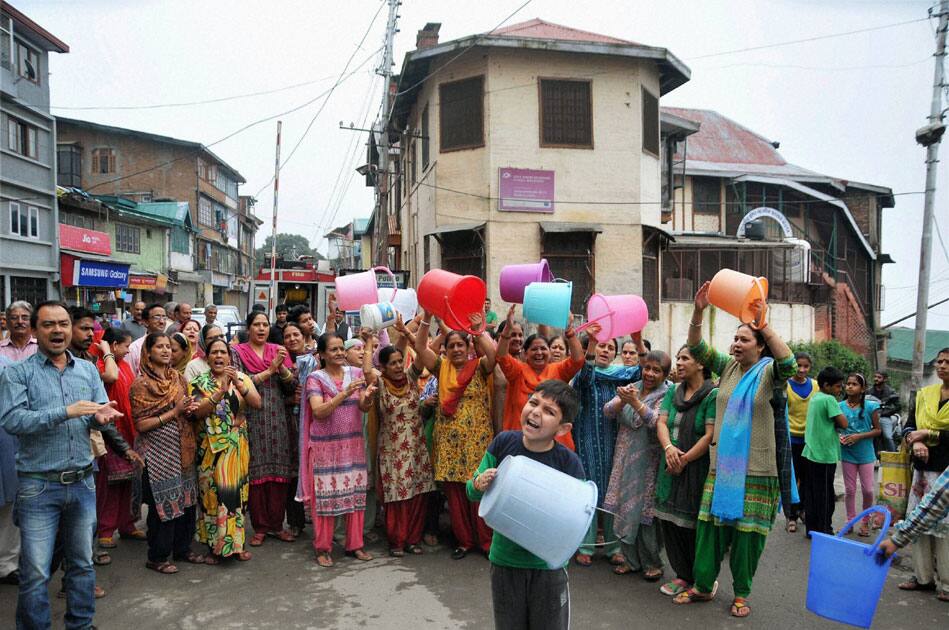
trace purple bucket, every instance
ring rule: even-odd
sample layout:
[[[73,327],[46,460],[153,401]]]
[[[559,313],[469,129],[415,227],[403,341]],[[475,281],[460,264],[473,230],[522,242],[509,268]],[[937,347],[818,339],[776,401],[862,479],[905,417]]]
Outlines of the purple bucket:
[[[550,270],[546,259],[541,259],[539,263],[507,265],[501,269],[499,287],[502,300],[509,303],[523,303],[525,287],[534,282],[552,282],[554,277]]]

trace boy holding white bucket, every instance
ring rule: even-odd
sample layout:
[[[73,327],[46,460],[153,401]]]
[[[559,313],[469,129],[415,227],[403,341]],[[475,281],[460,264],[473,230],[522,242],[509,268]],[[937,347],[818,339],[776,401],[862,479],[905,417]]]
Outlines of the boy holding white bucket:
[[[545,561],[495,530],[490,549],[492,597],[496,630],[535,629],[553,630],[569,628],[570,612],[568,577],[565,567],[550,569]],[[466,483],[469,500],[479,501],[496,477],[497,468],[505,457],[518,455],[527,457],[581,480],[585,478],[583,468],[576,454],[554,440],[570,431],[579,406],[577,394],[568,384],[558,380],[547,380],[538,384],[521,413],[521,431],[504,431],[495,437],[484,456],[474,477]]]

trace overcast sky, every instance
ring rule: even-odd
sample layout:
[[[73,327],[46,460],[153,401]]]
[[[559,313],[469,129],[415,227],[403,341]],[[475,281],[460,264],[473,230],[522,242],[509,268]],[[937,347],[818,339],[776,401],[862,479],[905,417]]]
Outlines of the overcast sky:
[[[380,103],[381,83],[375,75],[386,15],[377,0],[334,2],[185,1],[15,0],[13,4],[71,46],[70,54],[51,56],[53,113],[211,144],[255,121],[310,103],[283,117],[283,160],[313,122],[311,129],[281,173],[279,231],[301,233],[325,250],[322,233],[372,211],[372,194],[352,169],[363,162],[365,135],[338,129],[340,121],[359,127],[374,117]],[[933,76],[934,21],[921,21],[870,32],[739,53],[707,56],[722,52],[898,23],[926,17],[929,1],[826,0],[744,1],[630,0],[577,3],[569,0],[533,0],[505,24],[537,18],[669,49],[692,68],[692,80],[662,98],[662,105],[714,109],[780,144],[787,161],[828,175],[886,186],[898,194],[895,208],[884,211],[883,249],[898,262],[886,267],[884,324],[915,310],[923,194],[925,180],[924,150],[914,143],[914,134],[929,114]],[[441,41],[490,30],[519,7],[525,0],[404,0],[396,43],[396,73],[406,52],[414,48],[416,31],[429,21],[442,22]],[[266,221],[258,238],[270,233],[276,120],[249,128],[212,148],[247,178],[241,194],[258,194],[257,213]],[[934,240],[931,302],[949,295],[949,254]],[[943,147],[936,212],[949,247],[949,146]],[[295,86],[279,92],[208,104],[142,109],[64,109],[68,107],[128,107],[193,102]],[[949,329],[948,303],[930,311],[929,328]],[[336,89],[327,102],[318,96],[331,88],[351,57],[350,71],[364,65]]]

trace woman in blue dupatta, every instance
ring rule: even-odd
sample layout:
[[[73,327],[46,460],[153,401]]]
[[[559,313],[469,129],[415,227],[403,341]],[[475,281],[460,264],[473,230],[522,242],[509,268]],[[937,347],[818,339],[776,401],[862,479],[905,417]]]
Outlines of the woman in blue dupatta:
[[[601,329],[598,323],[589,325],[586,346],[586,362],[573,381],[573,387],[577,390],[580,400],[580,409],[573,425],[572,434],[577,453],[588,479],[596,483],[598,490],[598,507],[602,507],[609,483],[617,434],[617,424],[605,417],[603,410],[605,404],[614,398],[617,388],[639,380],[641,372],[639,366],[611,365],[617,354],[617,341],[612,339],[600,343],[596,337]],[[603,551],[613,565],[620,566],[625,563],[619,541],[614,534],[614,523],[611,515],[601,513],[605,543]],[[599,519],[594,518],[575,559],[579,566],[590,566],[594,552]],[[640,350],[645,350],[641,337],[637,334],[635,339]],[[530,347],[530,338],[525,347]]]
[[[775,331],[766,325],[758,329],[743,323],[736,331],[728,354],[713,349],[702,340],[703,311],[708,307],[708,281],[696,293],[688,337],[689,352],[694,359],[720,376],[716,407],[714,434],[710,449],[710,469],[703,490],[697,524],[693,587],[675,596],[674,603],[681,604],[710,600],[714,597],[720,565],[727,550],[733,579],[734,598],[731,608],[732,617],[747,617],[751,611],[746,600],[751,591],[752,581],[781,500],[786,494],[785,505],[791,505],[792,480],[789,459],[790,444],[784,415],[775,416],[772,401],[776,387],[784,388],[788,378],[796,373],[796,364],[790,349]],[[765,306],[759,301],[753,306],[757,316]]]

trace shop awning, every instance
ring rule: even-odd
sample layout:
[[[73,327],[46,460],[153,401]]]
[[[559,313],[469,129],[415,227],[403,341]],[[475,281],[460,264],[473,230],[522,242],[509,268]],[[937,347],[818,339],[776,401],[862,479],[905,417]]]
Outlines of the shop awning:
[[[426,235],[437,235],[455,232],[480,230],[485,226],[485,222],[478,223],[446,224],[433,229],[427,232]]]

